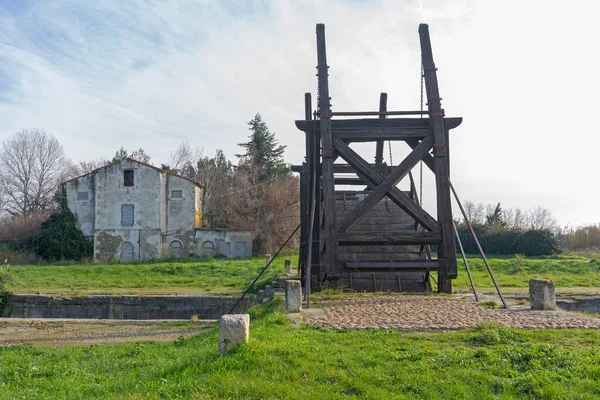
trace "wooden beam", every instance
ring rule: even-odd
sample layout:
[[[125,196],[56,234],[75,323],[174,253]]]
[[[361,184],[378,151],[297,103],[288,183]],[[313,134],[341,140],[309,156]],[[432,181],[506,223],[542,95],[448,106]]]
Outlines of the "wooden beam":
[[[335,177],[334,180],[336,185],[358,185],[362,186],[367,185],[363,180],[359,178],[345,177]]]
[[[451,279],[457,277],[457,269],[456,252],[451,205],[448,164],[446,159],[449,155],[445,136],[445,130],[443,112],[441,105],[435,64],[433,59],[431,43],[427,24],[420,24],[419,31],[423,68],[429,114],[434,138],[434,170],[436,179],[437,209],[438,220],[441,226],[443,241],[438,250],[438,257],[445,260],[443,265],[438,274],[438,286],[440,291],[452,293]]]
[[[339,242],[340,246],[369,245],[409,245],[432,244],[440,243],[442,239],[441,233],[437,232],[417,232],[414,231],[410,232],[355,232],[339,233]]]
[[[431,148],[433,144],[433,138],[431,136],[426,138],[389,174],[383,179],[381,183],[346,216],[338,225],[338,231],[343,232],[347,232],[353,227],[389,192],[391,188],[395,187],[423,157]],[[343,149],[338,149],[339,152],[343,155]]]
[[[345,264],[347,269],[392,269],[415,270],[435,270],[441,267],[439,261],[433,260],[431,261],[393,261],[389,262],[381,261],[383,262],[371,261],[349,261]]]
[[[353,150],[346,144],[339,139],[333,137],[333,142],[336,149],[340,152],[342,157],[355,169],[355,173],[369,185],[373,190],[385,179],[379,174],[363,159]],[[431,231],[437,231],[439,227],[436,220],[432,217],[408,196],[396,187],[392,187],[386,194],[390,199],[428,230]],[[339,150],[342,149],[343,153]]]
[[[387,116],[385,115],[394,116],[419,115],[427,114],[427,112],[419,111],[383,111],[353,111],[345,112],[347,111],[337,112],[332,112],[332,116]]]
[[[375,165],[382,165],[383,161],[383,157],[384,141],[379,139],[376,144],[376,148]],[[387,114],[382,114],[387,111],[387,93],[380,93],[379,112],[381,113],[378,118],[385,119]],[[338,133],[341,134],[342,132]]]
[[[339,174],[353,174],[357,171],[351,165],[345,164],[334,164],[334,173]],[[392,167],[385,165],[379,167],[374,164],[367,164],[372,168],[379,174],[386,174],[390,173],[393,169]]]
[[[325,223],[325,241],[327,257],[327,272],[337,272],[338,268],[338,247],[337,228],[335,190],[333,162],[334,153],[333,149],[331,127],[331,110],[328,81],[328,69],[326,53],[325,30],[325,24],[317,24],[316,32],[317,36],[318,80],[318,85],[320,118],[319,125],[322,143],[322,171],[323,203]]]
[[[333,136],[343,139],[346,143],[353,142],[370,142],[377,141],[377,144],[381,143],[381,150],[383,156],[383,144],[385,140],[401,141],[405,141],[408,139],[415,139],[420,140],[431,134],[430,129],[421,128],[419,129],[395,128],[375,128],[371,129],[341,130],[332,131]],[[375,163],[380,165],[381,163],[378,163],[377,152],[376,154]],[[384,160],[382,156],[381,162]]]
[[[332,131],[336,131],[348,129],[365,129],[388,128],[431,128],[430,118],[398,118],[376,119],[354,119],[334,120],[330,121]],[[462,123],[462,117],[449,117],[444,119],[444,124],[447,130],[454,129]],[[298,129],[305,132],[313,130],[312,121],[298,120],[294,122]],[[317,121],[318,126],[321,121]]]

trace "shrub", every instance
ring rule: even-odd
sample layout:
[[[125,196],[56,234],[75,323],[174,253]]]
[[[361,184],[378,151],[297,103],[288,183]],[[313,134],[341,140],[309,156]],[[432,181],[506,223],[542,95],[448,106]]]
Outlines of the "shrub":
[[[531,229],[526,231],[511,229],[492,229],[489,227],[479,225],[473,227],[484,251],[489,254],[502,255],[509,255],[520,254],[524,256],[536,256],[549,255],[561,253],[556,238],[552,232],[548,230],[535,230]],[[478,252],[476,244],[467,226],[463,224],[458,227],[459,233],[465,252],[473,254]]]
[[[52,214],[46,221],[41,224],[41,231],[28,237],[25,242],[24,248],[31,251],[46,260],[52,261],[57,260],[79,260],[91,256],[93,252],[93,243],[85,237],[79,228],[77,222],[77,216],[69,210],[65,203],[60,210]]]

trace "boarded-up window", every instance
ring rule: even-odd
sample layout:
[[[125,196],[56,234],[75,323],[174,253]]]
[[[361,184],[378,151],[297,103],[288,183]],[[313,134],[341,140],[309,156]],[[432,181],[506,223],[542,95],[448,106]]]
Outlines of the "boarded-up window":
[[[183,195],[182,190],[172,190],[171,193],[171,198],[176,199],[182,199],[183,197]]]
[[[134,222],[134,205],[122,205],[121,208],[121,225],[124,226],[133,226]]]
[[[126,187],[130,187],[134,186],[134,171],[132,170],[125,170],[124,173],[124,186]]]
[[[176,240],[170,243],[169,250],[169,257],[174,258],[181,258],[182,256],[182,243]]]
[[[88,192],[86,191],[81,191],[77,192],[77,200],[88,200]]]
[[[129,261],[133,261],[133,255],[134,257],[133,251],[133,247],[132,243],[128,242],[123,242],[121,246],[121,260],[124,261],[128,262]]]

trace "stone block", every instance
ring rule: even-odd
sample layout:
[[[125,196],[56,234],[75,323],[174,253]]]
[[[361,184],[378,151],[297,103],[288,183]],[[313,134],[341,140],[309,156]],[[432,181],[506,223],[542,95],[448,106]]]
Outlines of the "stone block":
[[[292,273],[291,268],[291,260],[286,259],[284,262],[285,273],[287,274],[291,274]]]
[[[269,263],[271,260],[271,254],[265,254],[265,265],[269,264]]]
[[[529,284],[529,297],[531,309],[538,310],[554,310],[556,306],[555,290],[553,281],[546,279],[530,279]]]
[[[286,312],[291,313],[297,313],[301,311],[302,305],[302,295],[301,282],[298,280],[286,280],[285,285],[285,306]]]
[[[221,317],[219,335],[219,352],[221,355],[225,355],[232,349],[241,343],[247,343],[249,339],[250,318],[249,314],[228,314]]]

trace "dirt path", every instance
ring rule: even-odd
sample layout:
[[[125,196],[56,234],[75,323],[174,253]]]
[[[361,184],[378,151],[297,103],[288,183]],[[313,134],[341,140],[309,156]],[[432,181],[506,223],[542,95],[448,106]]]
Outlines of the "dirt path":
[[[174,340],[181,336],[188,337],[205,331],[212,325],[202,321],[195,322],[187,321],[183,322],[149,321],[80,321],[56,321],[0,320],[0,346],[11,346],[25,344],[33,344],[45,346],[56,346],[102,344],[112,344],[147,341],[169,341]]]
[[[370,328],[391,329],[407,331],[434,330],[451,330],[475,327],[479,324],[486,323],[500,324],[508,327],[532,329],[587,328],[600,329],[600,319],[564,311],[534,311],[523,305],[513,304],[510,310],[485,308],[468,299],[446,296],[400,295],[384,295],[380,296],[347,296],[340,300],[321,302],[322,312],[314,311],[304,313],[305,322],[334,329],[366,329]]]

